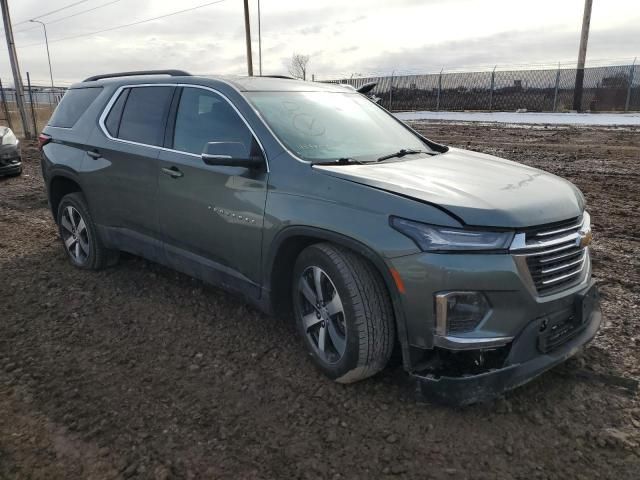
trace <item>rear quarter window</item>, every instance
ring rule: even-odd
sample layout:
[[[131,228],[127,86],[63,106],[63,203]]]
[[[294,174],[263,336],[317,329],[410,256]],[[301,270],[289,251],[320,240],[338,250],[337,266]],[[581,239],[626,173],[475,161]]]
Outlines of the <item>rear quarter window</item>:
[[[102,87],[87,88],[69,89],[63,97],[48,123],[50,126],[57,127],[69,128],[73,127],[82,115],[91,105],[102,91]]]
[[[118,132],[121,118],[125,103],[130,89],[125,89],[120,93],[118,98],[112,107],[108,114],[104,123],[105,127],[111,136],[118,137]]]

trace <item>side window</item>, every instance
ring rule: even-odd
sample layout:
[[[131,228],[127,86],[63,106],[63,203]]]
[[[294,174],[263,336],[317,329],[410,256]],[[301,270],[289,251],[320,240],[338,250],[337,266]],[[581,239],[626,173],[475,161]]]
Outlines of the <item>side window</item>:
[[[113,105],[106,118],[104,123],[107,130],[111,136],[116,137],[118,136],[118,132],[124,106],[130,89],[124,89],[119,95],[117,100]]]
[[[82,115],[89,107],[101,92],[103,87],[94,87],[90,88],[83,88],[69,89],[65,94],[49,121],[49,126],[69,128],[73,127]]]
[[[205,149],[206,143],[222,141],[243,143],[246,147],[248,156],[256,151],[257,146],[255,143],[251,132],[243,121],[227,101],[215,93],[204,89],[188,87],[184,87],[176,115],[173,143],[173,149],[201,155]]]
[[[166,119],[174,88],[169,86],[131,87],[123,110],[118,133],[118,138],[148,145],[162,146],[163,142]]]

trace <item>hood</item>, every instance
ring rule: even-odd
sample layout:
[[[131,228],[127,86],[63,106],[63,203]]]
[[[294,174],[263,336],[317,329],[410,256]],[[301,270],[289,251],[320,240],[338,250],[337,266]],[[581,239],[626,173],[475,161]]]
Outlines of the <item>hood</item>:
[[[489,155],[450,147],[447,152],[438,155],[372,164],[332,166],[315,165],[314,169],[330,175],[408,197],[444,208],[467,225],[517,228],[545,224],[569,219],[580,215],[584,208],[584,199],[578,189],[571,183],[559,177],[541,170]],[[403,212],[388,212],[401,216]]]

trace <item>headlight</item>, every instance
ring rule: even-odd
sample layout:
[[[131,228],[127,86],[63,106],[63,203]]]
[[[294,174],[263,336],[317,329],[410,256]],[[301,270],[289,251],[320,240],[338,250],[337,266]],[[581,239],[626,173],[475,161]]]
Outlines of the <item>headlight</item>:
[[[413,240],[421,250],[432,252],[486,251],[498,251],[508,249],[513,239],[514,232],[481,231],[446,227],[430,225],[391,216],[390,225]]]
[[[2,145],[16,145],[17,143],[17,139],[13,132],[8,128],[6,128],[4,132],[1,137],[0,137],[2,141],[1,142]]]

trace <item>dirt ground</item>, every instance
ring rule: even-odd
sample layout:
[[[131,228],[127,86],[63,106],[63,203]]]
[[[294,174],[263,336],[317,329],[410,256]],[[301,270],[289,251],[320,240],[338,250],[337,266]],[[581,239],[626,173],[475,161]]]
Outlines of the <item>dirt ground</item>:
[[[265,317],[226,293],[144,260],[126,255],[116,267],[98,273],[76,270],[66,260],[46,203],[36,148],[25,146],[25,172],[20,178],[0,179],[0,479],[203,478],[248,479],[293,478],[548,479],[636,479],[640,477],[640,400],[637,392],[616,384],[640,376],[640,131],[627,129],[523,128],[422,123],[416,128],[438,141],[502,156],[557,173],[576,183],[586,195],[595,230],[594,273],[602,293],[605,323],[595,341],[578,357],[494,402],[458,409],[417,402],[412,384],[398,366],[366,381],[347,386],[330,383],[309,362],[289,320]]]

